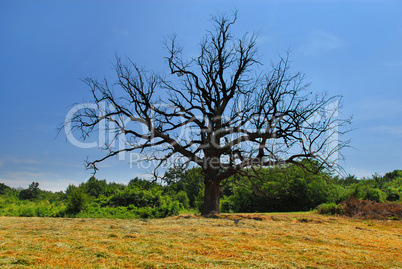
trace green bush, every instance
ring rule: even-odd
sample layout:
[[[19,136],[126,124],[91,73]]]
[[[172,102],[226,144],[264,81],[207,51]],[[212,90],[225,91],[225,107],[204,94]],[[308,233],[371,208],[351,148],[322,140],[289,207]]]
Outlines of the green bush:
[[[137,207],[159,207],[161,204],[161,191],[147,190],[141,190],[134,188],[126,188],[126,189],[119,191],[112,196],[110,198],[105,205],[117,207],[120,206],[126,207],[130,205],[133,205]]]
[[[385,200],[386,196],[386,195],[382,190],[375,188],[368,188],[363,198],[364,200],[368,200],[378,202],[382,202]]]
[[[389,188],[387,191],[387,195],[386,200],[389,201],[399,201],[400,199],[400,195],[399,191],[395,188]]]
[[[22,200],[30,200],[32,201],[36,199],[39,195],[41,191],[39,188],[39,183],[37,182],[33,182],[29,185],[28,189],[21,190],[19,197]]]
[[[233,200],[233,196],[230,196],[228,197],[225,196],[220,199],[220,211],[223,213],[231,213],[235,212],[234,204]]]
[[[283,168],[261,168],[261,173],[257,179],[252,179],[248,180],[240,176],[233,179],[237,182],[231,189],[233,194],[229,195],[230,199],[224,199],[221,204],[221,208],[222,212],[240,212],[244,213],[261,212],[281,212],[306,211],[316,208],[319,204],[337,201],[337,198],[343,189],[335,185],[334,181],[330,177],[323,173],[314,174],[303,171],[301,168],[294,165],[290,165]],[[253,171],[248,172],[253,174]]]
[[[337,214],[341,215],[345,213],[344,207],[340,204],[330,203],[325,203],[318,206],[317,210],[319,214],[333,215],[337,215]]]
[[[67,204],[66,213],[71,214],[76,214],[83,210],[87,204],[88,201],[85,193],[82,188],[77,188],[73,190],[72,191],[68,198]]]
[[[200,189],[197,196],[194,201],[195,208],[200,212],[202,212],[203,207],[204,203],[204,190],[202,189]]]
[[[47,201],[35,202],[27,201],[17,204],[9,204],[7,207],[7,211],[3,211],[2,215],[9,216],[34,217],[59,217],[63,216],[65,209],[64,205],[60,205],[56,206],[52,205]]]
[[[135,213],[137,212],[131,212],[128,208],[124,207],[118,207],[114,208],[106,207],[92,206],[88,206],[83,210],[75,215],[75,217],[84,218],[99,218],[120,219],[124,219],[139,218],[138,214]]]
[[[160,197],[160,205],[157,207],[152,207],[148,206],[142,207],[137,207],[132,204],[128,206],[115,206],[117,207],[91,205],[82,210],[78,213],[74,215],[75,217],[92,218],[115,218],[119,219],[142,218],[164,218],[169,216],[178,215],[180,210],[182,207],[180,201],[172,201],[171,197],[165,196]]]
[[[0,195],[2,195],[6,193],[7,191],[11,190],[11,188],[3,183],[0,183]]]
[[[23,206],[18,209],[18,215],[22,217],[34,217],[36,216],[35,211],[36,210],[32,207],[27,206]]]
[[[186,210],[187,209],[190,207],[190,202],[186,192],[185,191],[181,191],[177,193],[175,197],[175,200],[179,201],[183,206]]]

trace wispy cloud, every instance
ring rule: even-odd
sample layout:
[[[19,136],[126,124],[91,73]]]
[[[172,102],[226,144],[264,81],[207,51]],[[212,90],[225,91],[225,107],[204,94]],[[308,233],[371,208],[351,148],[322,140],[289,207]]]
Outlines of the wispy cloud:
[[[314,30],[310,35],[304,45],[301,46],[300,50],[306,55],[313,56],[317,56],[340,48],[344,46],[343,40],[330,32],[319,30]]]
[[[20,158],[10,157],[12,158],[8,158],[10,159],[8,160],[14,164],[37,164],[42,162],[40,160],[24,158]]]
[[[1,159],[0,160],[0,167],[5,167],[11,165],[17,165],[19,166],[24,165],[28,165],[28,166],[32,165],[36,165],[44,162],[41,162],[43,161],[33,159],[25,158],[19,158],[7,156]]]
[[[34,181],[40,181],[40,179],[44,177],[45,174],[40,172],[36,172],[20,171],[9,171],[2,175],[1,177],[1,181],[5,183],[7,185],[15,187],[21,187],[25,188],[31,183]]]
[[[7,173],[6,177],[8,177],[16,180],[17,181],[23,181],[27,179],[27,178],[31,178],[33,180],[37,178],[40,178],[44,176],[44,173],[40,172],[36,172],[20,171],[11,171]]]

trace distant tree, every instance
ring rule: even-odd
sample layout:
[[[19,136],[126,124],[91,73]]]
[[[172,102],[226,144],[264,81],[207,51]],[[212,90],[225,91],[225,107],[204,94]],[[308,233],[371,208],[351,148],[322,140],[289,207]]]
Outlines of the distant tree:
[[[186,193],[189,200],[189,206],[193,208],[197,207],[196,203],[199,198],[199,194],[204,191],[202,169],[198,168],[192,168],[184,171],[183,169],[176,167],[172,167],[166,171],[162,179],[166,186],[164,187],[165,193],[168,193],[170,195],[175,195],[182,191]]]
[[[147,190],[151,188],[156,186],[157,185],[153,183],[155,182],[151,182],[147,180],[141,178],[135,177],[135,178],[130,180],[128,184],[128,187],[135,188],[137,188],[141,190]]]
[[[387,191],[387,195],[386,200],[389,201],[399,201],[400,199],[400,194],[398,190],[399,189],[393,188],[389,188]]]
[[[81,188],[71,188],[71,191],[70,191],[68,196],[66,212],[72,214],[76,214],[80,212],[80,211],[84,209],[88,202],[87,196],[83,189]]]
[[[76,188],[77,190],[77,186],[73,185],[74,184],[69,184],[66,189],[65,193],[68,198],[72,193],[73,193]]]
[[[98,180],[93,176],[91,177],[90,177],[86,183],[83,183],[83,187],[84,187],[86,193],[97,198],[99,197],[99,195],[103,194],[106,192],[107,186],[106,180]]]
[[[286,169],[279,168],[275,169],[269,168],[262,168],[272,170],[266,172],[263,180],[251,183],[247,178],[240,177],[236,179],[236,183],[233,188],[233,194],[226,195],[226,200],[222,206],[223,210],[235,212],[271,212],[304,211],[313,209],[321,203],[334,201],[337,197],[331,188],[334,187],[329,176],[323,173],[310,173],[305,171],[297,165],[293,165],[286,166]]]
[[[303,166],[301,160],[317,160],[320,164],[319,168],[334,168],[333,156],[349,143],[340,141],[333,149],[328,147],[328,141],[341,133],[339,127],[349,123],[351,119],[339,119],[336,115],[337,108],[331,105],[340,97],[329,97],[325,94],[314,95],[308,90],[309,84],[304,82],[304,75],[300,73],[291,74],[289,56],[280,59],[278,64],[273,64],[271,72],[258,74],[256,67],[261,65],[257,53],[257,35],[246,35],[237,39],[231,33],[231,29],[237,19],[237,12],[233,17],[217,16],[212,17],[215,27],[201,40],[199,56],[188,60],[183,57],[182,48],[178,46],[175,37],[168,38],[165,43],[168,54],[166,58],[171,76],[159,75],[145,71],[130,60],[125,64],[116,56],[117,83],[111,83],[90,78],[83,80],[90,87],[96,107],[92,105],[78,111],[71,119],[67,119],[66,123],[72,127],[68,132],[78,130],[85,139],[99,127],[113,129],[115,135],[110,141],[115,141],[121,136],[125,137],[125,147],[116,149],[111,142],[105,146],[106,155],[99,159],[87,162],[87,168],[97,171],[97,164],[122,152],[142,151],[146,161],[156,162],[155,171],[163,165],[167,164],[185,167],[191,163],[201,168],[205,187],[202,214],[219,213],[219,202],[221,195],[221,188],[228,178],[236,174],[248,175],[250,180],[258,180],[258,173],[246,174],[256,167],[275,167],[293,164]]]
[[[111,182],[110,181],[107,185],[107,187],[103,194],[104,195],[107,197],[110,196],[120,190],[122,190],[126,188],[127,186],[121,183]]]
[[[29,185],[28,189],[24,189],[20,191],[19,198],[22,200],[35,200],[39,195],[41,190],[39,188],[39,183],[37,182],[33,182]]]
[[[394,170],[394,171],[386,173],[383,178],[384,178],[385,181],[391,181],[398,178],[402,178],[402,170]]]
[[[345,185],[349,185],[358,183],[359,181],[355,175],[347,174],[349,175],[344,178],[340,179],[338,179],[338,181],[339,183]]]
[[[3,183],[0,183],[0,194],[4,194],[7,190],[11,190],[11,188]]]

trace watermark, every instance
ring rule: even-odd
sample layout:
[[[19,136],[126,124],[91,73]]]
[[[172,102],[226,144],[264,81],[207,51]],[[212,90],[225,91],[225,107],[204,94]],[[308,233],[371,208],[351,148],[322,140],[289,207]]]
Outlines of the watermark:
[[[266,119],[261,116],[254,116],[248,119],[237,129],[223,128],[219,130],[211,130],[206,127],[201,129],[197,123],[204,122],[205,126],[209,125],[204,116],[194,116],[190,118],[184,116],[169,124],[180,126],[169,136],[180,145],[186,145],[187,150],[198,150],[199,158],[208,161],[209,167],[218,169],[228,165],[261,166],[269,165],[270,161],[274,164],[286,158],[285,155],[290,152],[300,150],[300,143],[303,150],[307,149],[318,154],[324,161],[337,165],[339,141],[337,124],[339,101],[331,102],[321,110],[313,113],[298,127],[302,128],[297,133],[301,137],[297,137],[299,144],[295,143],[290,145],[277,139],[277,135],[285,121],[282,117]],[[162,162],[164,151],[173,145],[166,143],[155,143],[151,150],[156,154],[161,154],[160,158],[154,155],[149,159],[144,152],[139,153],[127,150],[134,148],[141,149],[141,145],[152,143],[158,140],[147,125],[140,121],[140,117],[128,117],[114,112],[114,107],[104,102],[97,103],[84,103],[75,105],[66,115],[64,127],[66,138],[73,145],[79,148],[86,149],[97,148],[111,152],[118,152],[117,156],[120,161],[129,161],[130,168],[139,168],[148,169],[157,167],[167,168],[183,159],[179,154],[174,154]],[[221,158],[203,158],[202,151],[210,149],[222,150],[229,146],[228,152],[232,152],[231,156],[223,154]],[[212,133],[220,135],[218,140],[212,140],[207,144],[192,143],[203,135]],[[97,140],[89,142],[84,139],[80,139],[75,136],[74,127],[79,133],[83,131],[79,127],[88,128],[92,138]],[[254,134],[264,132],[269,139],[263,142],[261,137],[251,138]],[[128,137],[126,130],[133,130],[144,137]],[[150,115],[152,130],[158,123],[156,115]],[[233,121],[233,117],[229,116],[217,119],[222,122],[228,122]],[[247,152],[248,161],[242,161],[240,152]],[[162,103],[158,109],[175,109]],[[241,111],[242,107],[238,105],[237,110]],[[93,128],[91,124],[97,127],[97,132]],[[265,157],[257,158],[256,155]]]

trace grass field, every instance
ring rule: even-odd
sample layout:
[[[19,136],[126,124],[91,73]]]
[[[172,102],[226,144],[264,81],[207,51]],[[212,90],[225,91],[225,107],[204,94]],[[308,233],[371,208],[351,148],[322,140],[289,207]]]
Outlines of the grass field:
[[[184,215],[165,219],[147,220],[77,219],[0,217],[0,268],[7,268],[402,268],[402,221],[368,221],[321,215],[311,213],[267,214],[236,214],[207,218],[191,215]]]

